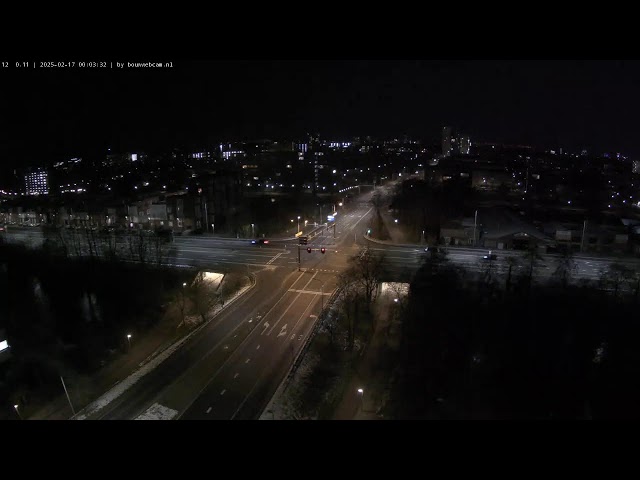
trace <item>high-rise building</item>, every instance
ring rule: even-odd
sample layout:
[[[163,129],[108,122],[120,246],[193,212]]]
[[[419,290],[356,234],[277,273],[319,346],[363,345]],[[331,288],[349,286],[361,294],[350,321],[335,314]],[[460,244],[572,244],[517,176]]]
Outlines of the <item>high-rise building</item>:
[[[25,176],[25,189],[27,195],[41,195],[48,194],[48,175],[46,171],[42,169],[38,168],[29,172]]]
[[[463,155],[469,155],[471,150],[471,141],[469,136],[460,136],[458,139],[458,143],[459,153]]]
[[[636,160],[634,160],[632,164],[632,173],[635,174],[640,174],[640,161]]]
[[[450,156],[452,152],[452,128],[448,126],[444,126],[442,132],[442,154],[445,156]]]
[[[458,134],[451,126],[444,126],[442,132],[442,156],[461,155],[469,155],[471,152],[471,141],[469,136]]]

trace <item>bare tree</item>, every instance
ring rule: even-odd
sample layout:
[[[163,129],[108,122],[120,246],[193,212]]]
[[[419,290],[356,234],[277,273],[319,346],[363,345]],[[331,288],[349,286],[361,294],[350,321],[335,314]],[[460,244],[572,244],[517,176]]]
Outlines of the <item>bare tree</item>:
[[[203,273],[199,273],[196,277],[191,285],[187,287],[187,292],[196,313],[201,316],[202,322],[206,321],[206,316],[210,310],[215,304],[217,300],[217,296],[211,282],[205,280]]]
[[[509,291],[511,286],[512,272],[513,268],[519,264],[519,260],[518,257],[512,256],[507,256],[506,260],[508,268],[507,270],[506,289],[508,291]]]
[[[73,252],[77,257],[81,257],[83,253],[81,237],[79,233],[79,230],[75,228],[70,228],[67,233],[68,233],[69,242],[72,246]]]
[[[97,244],[95,231],[91,227],[87,226],[84,229],[84,237],[87,244],[90,258],[98,257],[99,253]]]
[[[186,286],[183,286],[176,292],[175,299],[177,306],[181,316],[181,320],[177,327],[178,328],[184,324],[185,320],[185,316],[187,304],[187,295]]]
[[[536,245],[531,244],[525,253],[523,257],[526,268],[526,272],[525,276],[527,280],[528,290],[530,293],[533,282],[533,275],[542,264],[543,259],[538,250]]]
[[[636,270],[633,270],[630,275],[629,278],[630,287],[633,289],[634,295],[634,303],[638,303],[639,298],[640,294],[640,272]]]
[[[157,266],[161,266],[164,259],[165,259],[168,249],[168,240],[156,231],[152,238],[152,242],[154,258],[155,262]]]
[[[337,316],[331,313],[333,312],[329,310],[322,320],[322,327],[325,331],[329,333],[330,345],[334,346],[334,338],[339,326]]]
[[[137,239],[137,250],[138,256],[140,263],[144,264],[148,260],[149,242],[149,238],[146,232],[140,230]]]
[[[376,190],[372,196],[371,199],[371,203],[372,205],[375,209],[376,214],[379,214],[381,209],[387,202],[386,198],[383,196],[379,190]]]
[[[137,260],[143,264],[147,261],[147,255],[149,248],[149,244],[148,239],[146,233],[141,230],[138,232],[130,232],[127,237],[127,241],[130,255],[132,260]]]
[[[568,284],[576,270],[576,266],[571,251],[566,250],[558,260],[558,265],[555,271],[555,275],[559,280],[563,288],[567,288]]]
[[[339,293],[337,297],[339,308],[342,318],[346,321],[347,333],[347,350],[352,351],[354,346],[355,338],[355,333],[357,326],[359,317],[359,313],[358,309],[361,293],[358,287],[347,274],[341,274],[338,279],[338,284],[337,288]]]
[[[366,303],[371,304],[375,299],[376,295],[384,270],[383,266],[384,256],[375,254],[366,246],[359,254],[350,258],[348,267],[346,273],[362,290]]]
[[[633,279],[633,271],[623,264],[617,263],[612,263],[604,273],[601,279],[603,285],[607,288],[613,289],[613,296],[617,298],[621,288],[631,280]]]
[[[217,293],[217,298],[221,305],[222,305],[235,293],[242,287],[244,277],[240,274],[236,272],[230,272],[225,275],[221,283],[218,288]]]
[[[117,241],[116,235],[111,232],[104,232],[101,238],[102,242],[102,248],[105,253],[105,256],[108,260],[113,261],[117,260],[118,256]]]

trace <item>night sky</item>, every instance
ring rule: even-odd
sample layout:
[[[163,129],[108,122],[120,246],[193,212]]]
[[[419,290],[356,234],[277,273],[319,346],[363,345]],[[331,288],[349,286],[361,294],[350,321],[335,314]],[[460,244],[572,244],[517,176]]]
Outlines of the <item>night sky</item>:
[[[173,59],[174,69],[60,69],[1,70],[0,157],[3,166],[37,164],[69,156],[101,155],[109,146],[112,151],[153,151],[178,146],[203,146],[221,140],[301,138],[311,130],[326,138],[345,139],[357,135],[391,137],[405,134],[438,144],[441,126],[449,124],[470,135],[473,141],[502,142],[578,151],[584,148],[594,152],[619,151],[640,158],[640,143],[636,119],[640,104],[640,61],[552,60],[399,60],[231,61],[198,61]],[[106,61],[156,61],[152,58],[110,58]]]

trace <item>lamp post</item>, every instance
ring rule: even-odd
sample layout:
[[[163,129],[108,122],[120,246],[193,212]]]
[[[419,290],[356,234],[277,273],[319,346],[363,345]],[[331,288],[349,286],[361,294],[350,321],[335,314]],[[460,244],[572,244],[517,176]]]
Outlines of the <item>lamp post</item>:
[[[474,248],[476,245],[476,236],[477,218],[477,214],[478,212],[476,208],[475,213],[474,220],[474,224],[473,243]]]
[[[252,222],[251,226],[252,230],[252,238],[255,237],[254,230],[254,225]]]
[[[357,392],[360,397],[361,403],[361,411],[364,412],[364,392],[363,388],[359,388],[358,387]]]
[[[297,231],[296,233],[300,232],[300,225],[299,227],[300,222],[300,218],[302,217],[298,216],[297,219]]]
[[[127,336],[129,351],[131,348],[131,344],[130,340],[131,338],[131,334],[127,334]]]
[[[71,408],[72,412],[72,413],[75,417],[75,411],[71,401],[63,379],[61,375],[60,377],[61,381],[63,385],[64,390]]]
[[[23,419],[19,411],[19,406],[20,405],[16,404],[15,403],[14,408],[16,411],[20,420],[24,420]]]

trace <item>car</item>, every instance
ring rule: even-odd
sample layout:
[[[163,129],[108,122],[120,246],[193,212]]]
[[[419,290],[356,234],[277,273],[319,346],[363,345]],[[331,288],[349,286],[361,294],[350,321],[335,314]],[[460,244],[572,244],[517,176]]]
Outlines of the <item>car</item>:
[[[257,245],[269,244],[269,240],[262,238],[260,239],[255,239],[250,242],[253,244],[259,244]]]
[[[496,260],[497,259],[497,255],[493,253],[491,252],[493,251],[489,251],[489,253],[483,256],[483,260],[488,261]]]

